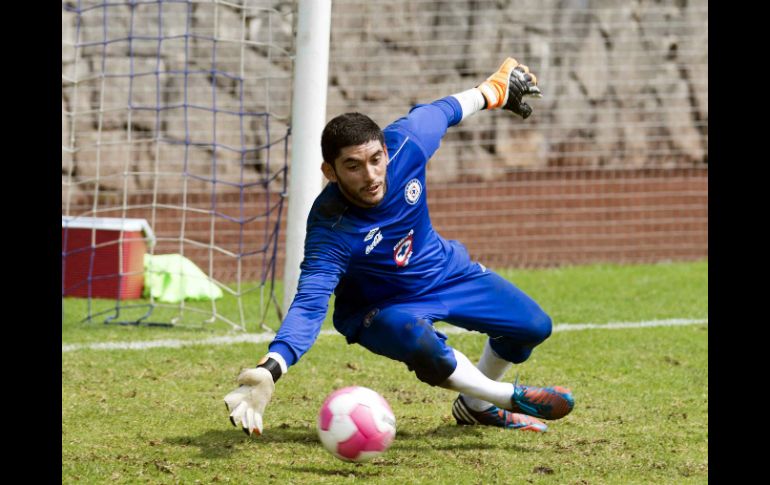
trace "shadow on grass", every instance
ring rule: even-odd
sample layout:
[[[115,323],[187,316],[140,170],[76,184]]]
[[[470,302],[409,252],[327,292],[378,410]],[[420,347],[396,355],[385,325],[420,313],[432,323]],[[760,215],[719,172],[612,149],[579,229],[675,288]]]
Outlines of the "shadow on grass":
[[[229,458],[232,454],[241,452],[240,445],[253,443],[267,445],[273,443],[293,443],[316,446],[319,442],[315,430],[304,427],[295,427],[281,425],[274,428],[265,429],[265,434],[257,437],[249,437],[238,428],[233,427],[222,430],[212,430],[196,436],[182,436],[166,439],[164,443],[177,446],[195,446],[199,448],[201,457],[212,459]]]
[[[453,424],[447,424],[445,425],[440,425],[431,430],[424,432],[416,433],[409,430],[397,430],[397,437],[410,440],[423,440],[427,438],[445,438],[466,437],[470,435],[477,437],[483,436],[483,431],[481,427],[473,426],[460,426]]]
[[[192,446],[200,448],[200,457],[210,459],[228,458],[244,450],[241,446],[268,446],[274,443],[292,443],[303,446],[320,446],[316,429],[305,426],[294,426],[283,423],[277,426],[265,429],[265,434],[258,437],[248,437],[238,428],[211,430],[196,436],[179,436],[164,440],[164,444],[187,447]],[[490,432],[499,433],[497,429],[485,429],[475,426],[457,426],[452,424],[439,426],[426,432],[419,433],[406,430],[398,431],[392,449],[411,450],[467,450],[502,449],[518,452],[531,452],[535,450],[511,442],[515,435],[508,439],[505,432],[501,438],[490,436]],[[342,473],[338,470],[327,470],[307,467],[306,472],[325,473],[335,475]],[[511,429],[510,433],[521,433]]]
[[[425,433],[413,433],[409,431],[398,432],[393,445],[394,449],[413,450],[468,450],[501,449],[518,452],[532,452],[536,450],[510,442],[522,431],[510,430],[502,431],[502,430],[477,426],[460,426],[453,424],[439,426]],[[463,442],[457,442],[459,438]],[[494,433],[493,437],[489,433]]]
[[[354,477],[358,479],[365,478],[369,478],[381,476],[382,472],[378,470],[369,471],[357,469],[360,465],[338,461],[338,466],[344,466],[344,468],[325,468],[321,466],[304,466],[282,465],[280,467],[291,473],[299,472],[321,476],[325,476],[353,478]]]

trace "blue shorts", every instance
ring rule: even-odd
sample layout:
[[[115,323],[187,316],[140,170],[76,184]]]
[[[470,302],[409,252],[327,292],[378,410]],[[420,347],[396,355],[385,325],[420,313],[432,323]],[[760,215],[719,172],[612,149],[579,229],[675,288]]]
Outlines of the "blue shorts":
[[[527,359],[535,346],[544,341],[551,333],[552,321],[535,301],[511,283],[492,271],[477,264],[472,272],[445,282],[428,294],[412,298],[407,301],[390,300],[347,313],[346,318],[339,318],[335,308],[334,327],[347,338],[348,343],[358,343],[373,352],[405,363],[422,380],[434,385],[442,383],[456,367],[453,351],[446,343],[447,337],[433,328],[433,322],[443,321],[465,329],[477,331],[489,335],[491,348],[501,357],[513,363],[521,363]]]

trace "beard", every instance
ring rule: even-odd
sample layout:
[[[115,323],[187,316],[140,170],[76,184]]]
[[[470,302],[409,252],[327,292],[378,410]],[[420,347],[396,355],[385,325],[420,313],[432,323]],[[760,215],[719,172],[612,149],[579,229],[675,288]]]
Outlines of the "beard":
[[[338,179],[337,183],[340,190],[347,199],[355,205],[366,208],[371,208],[377,206],[384,198],[387,188],[385,179],[372,185],[377,185],[377,188],[375,192],[368,190],[372,186],[360,187],[356,188],[343,182],[342,180]]]

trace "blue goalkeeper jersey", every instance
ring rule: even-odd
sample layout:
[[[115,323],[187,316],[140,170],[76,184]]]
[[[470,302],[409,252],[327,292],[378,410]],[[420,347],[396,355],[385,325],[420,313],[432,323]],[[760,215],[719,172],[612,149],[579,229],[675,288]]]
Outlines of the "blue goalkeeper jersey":
[[[360,309],[385,302],[407,301],[412,297],[426,294],[448,279],[465,272],[472,263],[464,247],[455,242],[443,239],[432,227],[426,199],[426,164],[438,147],[448,127],[458,123],[462,118],[462,108],[457,100],[450,96],[426,105],[418,105],[406,116],[387,126],[383,132],[390,160],[386,172],[386,195],[375,208],[362,208],[350,203],[341,192],[336,183],[329,183],[315,201],[308,217],[303,261],[296,295],[280,328],[268,350],[282,354],[288,365],[294,364],[315,342],[326,314],[331,293],[335,294],[335,321]]]

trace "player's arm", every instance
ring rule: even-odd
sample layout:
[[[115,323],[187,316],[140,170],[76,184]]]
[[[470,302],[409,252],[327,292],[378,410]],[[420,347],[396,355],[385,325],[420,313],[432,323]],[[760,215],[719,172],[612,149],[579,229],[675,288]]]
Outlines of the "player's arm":
[[[309,228],[305,246],[305,253],[297,293],[288,312],[266,354],[259,362],[257,367],[243,370],[237,378],[238,387],[224,398],[233,426],[240,426],[247,435],[262,433],[264,411],[271,398],[278,380],[313,344],[317,338],[328,308],[328,301],[346,266],[349,251],[339,240],[335,240],[331,231],[323,229],[313,230]]]

